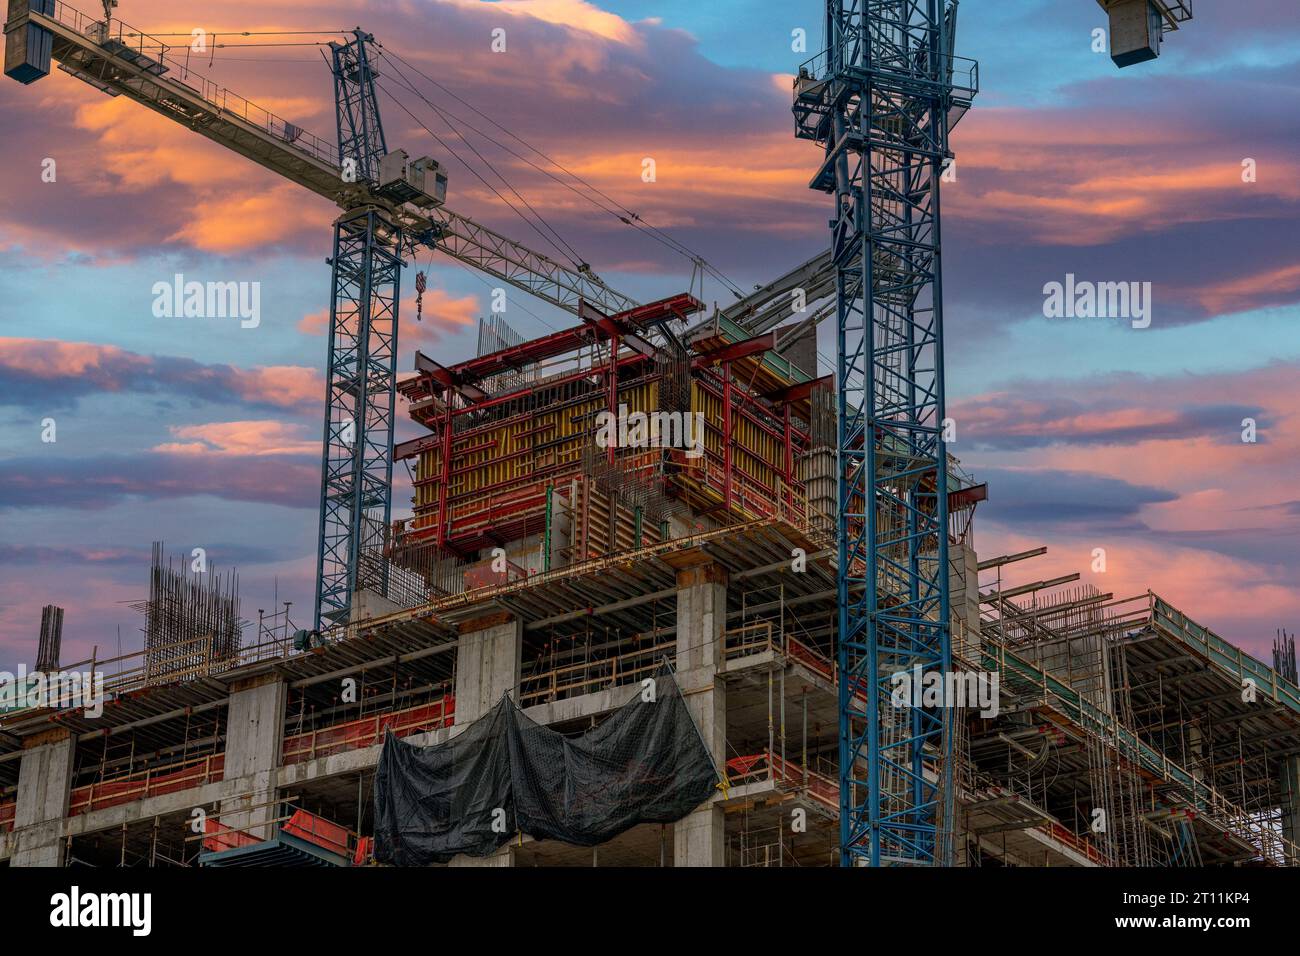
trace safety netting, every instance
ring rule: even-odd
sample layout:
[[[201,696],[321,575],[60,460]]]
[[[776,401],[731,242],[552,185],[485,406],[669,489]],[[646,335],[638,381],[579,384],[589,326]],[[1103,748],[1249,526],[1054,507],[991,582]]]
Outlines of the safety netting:
[[[709,798],[721,778],[667,664],[651,680],[631,688],[631,699],[597,726],[571,737],[532,721],[507,695],[489,712],[445,743],[422,747],[401,742],[391,732],[387,735],[375,779],[375,859],[385,864],[417,866],[448,862],[454,855],[489,856],[519,833],[581,846],[600,844],[639,824],[676,822]]]

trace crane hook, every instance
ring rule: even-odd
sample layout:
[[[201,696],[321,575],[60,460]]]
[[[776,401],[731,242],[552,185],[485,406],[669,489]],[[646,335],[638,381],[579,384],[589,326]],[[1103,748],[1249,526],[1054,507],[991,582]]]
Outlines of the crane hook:
[[[426,277],[424,271],[419,271],[416,276],[415,283],[417,294],[416,300],[417,316],[416,314],[417,322],[422,320],[422,298],[423,294],[426,289]]]

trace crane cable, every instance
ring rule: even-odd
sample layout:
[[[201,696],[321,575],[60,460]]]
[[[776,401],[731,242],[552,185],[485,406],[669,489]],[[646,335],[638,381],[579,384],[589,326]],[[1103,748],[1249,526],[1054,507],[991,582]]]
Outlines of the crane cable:
[[[608,206],[575,187],[457,116],[461,123],[476,133],[568,189],[606,213],[635,228],[698,265],[730,290],[738,298],[743,298],[743,293],[731,280],[700,255],[680,241],[647,222],[638,214],[563,165],[476,107],[393,51],[385,50],[386,54],[453,98],[484,119],[607,202]],[[434,109],[439,109],[417,90],[412,90]]]
[[[585,273],[589,271],[590,266],[571,244],[565,240],[490,161],[473,145],[440,108],[431,102],[418,91],[399,67],[394,70],[405,88],[425,102],[477,157],[481,162],[485,164],[536,218],[567,251],[560,253],[567,257],[579,272]],[[552,242],[553,247],[560,249]]]
[[[553,247],[564,258],[568,258],[567,254],[557,246],[555,242],[524,214],[490,182],[482,176],[472,164],[468,162],[444,139],[407,108],[405,104],[383,85],[377,82],[375,87],[383,92],[416,123],[421,127],[464,166],[484,185],[489,189],[545,241]]]

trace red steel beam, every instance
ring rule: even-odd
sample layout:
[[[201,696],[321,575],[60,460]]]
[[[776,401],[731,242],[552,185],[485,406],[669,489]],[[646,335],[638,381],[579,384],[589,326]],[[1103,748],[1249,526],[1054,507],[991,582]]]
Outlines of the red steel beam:
[[[831,387],[834,376],[828,375],[820,378],[793,384],[771,392],[765,393],[762,397],[779,404],[804,400],[808,398],[813,390],[818,387]]]
[[[587,303],[580,304],[580,312],[584,317],[584,324],[559,331],[448,367],[450,383],[435,376],[435,380],[447,387],[454,387],[451,383],[464,384],[571,352],[595,338],[602,340],[617,335],[628,336],[644,330],[647,325],[703,310],[703,303],[691,295],[684,293],[610,316],[605,316]]]
[[[476,402],[487,398],[487,394],[480,389],[454,368],[448,368],[429,358],[417,350],[415,358],[416,370],[428,376],[444,388],[454,390],[463,396],[467,401]]]
[[[708,352],[695,358],[692,363],[696,367],[732,362],[756,354],[768,351],[776,346],[776,332],[772,331],[758,336],[725,346],[715,351]]]

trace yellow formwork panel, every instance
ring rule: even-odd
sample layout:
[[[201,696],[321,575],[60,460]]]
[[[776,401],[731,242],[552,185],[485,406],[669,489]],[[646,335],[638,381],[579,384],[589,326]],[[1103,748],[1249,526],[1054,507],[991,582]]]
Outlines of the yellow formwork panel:
[[[602,396],[593,396],[587,400],[556,407],[542,407],[499,424],[462,433],[453,438],[450,495],[454,499],[524,481],[555,468],[570,470],[581,466],[586,443],[594,440],[596,416],[607,407]],[[420,454],[417,464],[416,511],[437,508],[442,480],[442,449],[434,446]],[[632,412],[647,411],[657,406],[658,394],[657,381],[629,383],[619,389],[619,401]]]
[[[497,425],[460,433],[452,442],[451,501],[525,482],[553,469],[568,471],[580,468],[587,444],[594,441],[597,415],[608,408],[604,397],[596,395],[579,402],[559,406],[541,407]],[[781,487],[784,468],[784,443],[733,410],[732,433],[732,459],[734,468],[753,484],[770,489]],[[415,528],[428,528],[436,519],[442,480],[441,445],[422,451],[416,463]],[[722,399],[702,389],[697,381],[692,383],[692,413],[703,412],[706,454],[718,462],[724,460]],[[659,382],[653,379],[626,383],[619,388],[619,403],[630,412],[648,412],[658,409]]]

